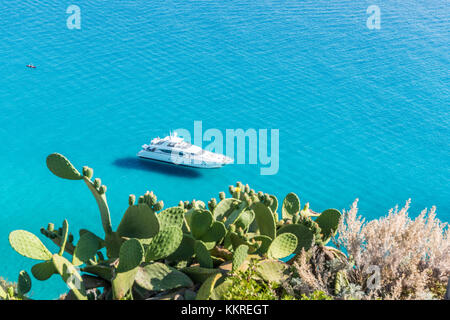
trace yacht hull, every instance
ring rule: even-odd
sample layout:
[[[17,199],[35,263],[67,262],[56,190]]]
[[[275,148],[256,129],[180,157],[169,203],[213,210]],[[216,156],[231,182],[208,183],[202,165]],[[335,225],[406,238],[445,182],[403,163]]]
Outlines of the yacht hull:
[[[209,169],[220,168],[226,165],[228,163],[213,163],[203,162],[199,163],[194,161],[184,161],[176,162],[172,161],[171,157],[164,157],[160,156],[154,157],[156,156],[152,154],[151,156],[140,153],[137,155],[140,159],[160,162],[178,166],[188,167],[195,168],[200,168]]]

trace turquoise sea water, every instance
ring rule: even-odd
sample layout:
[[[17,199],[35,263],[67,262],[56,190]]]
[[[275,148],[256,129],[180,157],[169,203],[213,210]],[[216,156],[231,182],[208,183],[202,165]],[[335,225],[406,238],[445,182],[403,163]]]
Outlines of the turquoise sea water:
[[[410,1],[288,0],[178,1],[47,1],[14,0],[0,2],[0,275],[14,281],[20,269],[30,270],[33,262],[15,253],[7,243],[10,230],[25,229],[39,234],[39,228],[50,222],[60,223],[67,218],[74,233],[83,227],[103,235],[95,202],[83,184],[55,178],[45,167],[45,157],[52,152],[64,153],[79,167],[89,165],[107,186],[113,224],[117,225],[127,205],[128,194],[152,190],[170,207],[180,200],[201,199],[205,201],[238,180],[282,198],[287,192],[294,191],[317,211],[331,207],[346,209],[358,197],[360,212],[370,219],[386,214],[389,208],[412,198],[411,215],[416,215],[425,207],[437,206],[438,217],[445,221],[450,219],[450,123],[449,70],[450,8],[446,0]],[[170,167],[138,161],[135,156],[141,145],[176,128],[193,129],[194,120],[202,120],[204,129],[280,129],[280,169],[277,175],[261,177],[258,165],[233,165],[217,170],[194,170]],[[67,289],[58,277],[44,283],[33,280],[33,298],[55,298],[55,289],[61,293]],[[81,7],[81,30],[68,30],[66,8],[73,3]],[[374,4],[381,8],[381,30],[368,30],[366,7]],[[33,70],[25,67],[29,62],[38,66]],[[45,245],[55,250],[51,242],[44,238]]]

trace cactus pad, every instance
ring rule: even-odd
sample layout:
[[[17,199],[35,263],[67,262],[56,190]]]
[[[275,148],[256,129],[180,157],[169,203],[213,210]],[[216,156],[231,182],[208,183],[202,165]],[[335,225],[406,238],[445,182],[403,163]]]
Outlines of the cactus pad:
[[[174,253],[173,253],[166,258],[170,261],[179,261],[186,260],[192,257],[194,254],[195,239],[189,234],[183,234],[183,238],[179,246]]]
[[[276,234],[276,225],[274,220],[272,211],[267,206],[260,202],[257,202],[252,205],[251,209],[255,212],[255,219],[256,223],[261,235],[265,235],[273,239],[275,238]]]
[[[236,272],[245,260],[247,258],[249,247],[246,245],[241,245],[234,251],[232,263],[232,267],[231,272]]]
[[[17,288],[19,295],[23,295],[27,293],[31,290],[31,279],[27,272],[23,270],[19,273]]]
[[[285,198],[282,205],[282,217],[291,219],[292,217],[300,211],[300,201],[298,197],[295,193],[289,193]]]
[[[53,153],[48,156],[46,162],[47,162],[47,166],[52,173],[61,178],[72,180],[81,180],[83,177],[74,167],[67,158],[62,155],[57,153]]]
[[[190,220],[190,226],[192,234],[196,239],[200,239],[210,228],[213,222],[213,217],[211,213],[207,210],[198,209],[193,212],[191,217]]]
[[[182,287],[189,287],[193,286],[193,282],[188,276],[174,268],[168,266],[162,263],[155,262],[144,266],[140,267],[136,275],[135,282],[141,287],[147,290],[154,291],[164,291]]]
[[[324,211],[323,211],[320,216],[316,218],[315,222],[318,224],[321,229],[323,237],[323,239],[327,239],[335,235],[335,233],[338,227],[341,216],[341,213],[336,209],[328,209]]]
[[[220,221],[224,220],[223,219],[223,218],[227,218],[234,210],[235,208],[235,204],[233,203],[237,202],[240,203],[240,200],[239,200],[232,198],[228,198],[222,200],[218,203],[216,208],[214,210],[214,216],[215,220]]]
[[[310,249],[313,243],[314,235],[311,230],[307,227],[301,224],[291,224],[282,226],[277,232],[277,236],[286,233],[291,233],[296,236],[298,241],[296,249],[294,253],[299,254],[303,248],[306,251]]]
[[[183,238],[183,233],[181,229],[177,227],[168,227],[162,230],[153,238],[146,251],[146,255],[145,260],[147,262],[162,259],[167,257],[176,251],[180,244]]]
[[[186,267],[180,270],[187,275],[196,283],[202,283],[209,277],[214,274],[221,273],[221,271],[217,269],[205,268],[197,266],[189,266],[191,267]]]
[[[210,253],[205,245],[202,241],[198,240],[195,242],[195,246],[194,249],[195,255],[201,267],[208,268],[213,268],[213,262]]]
[[[100,249],[101,245],[99,238],[92,233],[87,231],[82,234],[75,248],[73,255],[73,259],[72,263],[76,266],[80,265],[87,262],[95,256],[96,252]]]
[[[253,239],[259,244],[259,248],[255,251],[255,254],[263,255],[266,254],[272,242],[272,240],[270,237],[262,235],[258,235],[251,238]]]
[[[169,226],[175,226],[181,228],[182,228],[184,220],[184,211],[182,208],[178,207],[171,207],[173,208],[168,208],[158,214],[157,217],[159,221],[160,225],[161,230],[162,229]]]
[[[10,233],[9,237],[9,241],[14,250],[20,254],[26,257],[37,260],[49,260],[53,257],[51,253],[40,240],[40,239],[33,234],[27,231],[23,230],[17,230]]]
[[[283,233],[274,239],[268,250],[268,254],[269,258],[276,259],[280,259],[284,258],[288,256],[294,252],[297,246],[297,238],[294,234],[290,233]]]
[[[256,274],[266,281],[276,283],[278,284],[285,280],[288,276],[287,274],[288,266],[284,263],[280,261],[268,260],[263,260],[258,263],[255,268]]]
[[[65,258],[55,253],[52,257],[52,261],[55,268],[58,273],[62,277],[63,281],[67,284],[74,294],[78,300],[87,300],[84,284],[83,280],[78,272],[74,266]]]
[[[222,277],[222,275],[220,274],[214,274],[216,275],[212,275],[207,279],[205,281],[201,286],[198,291],[195,300],[209,300],[215,285],[218,279]]]
[[[157,217],[154,211],[146,204],[139,204],[137,205],[129,206],[124,215],[118,227],[117,232],[121,237],[136,238],[142,239],[145,238],[150,238],[154,236],[158,233],[160,229],[160,225]]]
[[[247,230],[251,224],[254,220],[255,219],[255,215],[254,211],[250,210],[244,210],[239,216],[234,223],[235,224],[237,228],[241,228],[245,230]]]
[[[31,272],[34,277],[38,280],[43,281],[49,279],[53,274],[57,273],[52,261],[50,260],[48,261],[42,262],[34,265],[31,269]]]
[[[131,270],[137,267],[142,261],[144,257],[144,250],[140,242],[136,239],[131,238],[123,243],[120,249],[119,258],[119,264],[117,268],[117,272],[126,272]]]
[[[209,248],[210,246],[214,247],[214,245],[222,240],[225,236],[227,231],[225,226],[222,222],[216,221],[215,221],[207,231],[201,238],[200,240],[202,240]]]

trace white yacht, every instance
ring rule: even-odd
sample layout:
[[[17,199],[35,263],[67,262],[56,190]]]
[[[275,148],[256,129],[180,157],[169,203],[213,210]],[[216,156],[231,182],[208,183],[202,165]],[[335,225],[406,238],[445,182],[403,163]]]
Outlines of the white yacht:
[[[200,168],[218,168],[233,162],[232,159],[223,155],[207,151],[195,145],[193,145],[185,141],[175,133],[163,138],[154,138],[149,145],[145,143],[142,147],[142,150],[138,152],[137,156],[141,158],[184,166]]]

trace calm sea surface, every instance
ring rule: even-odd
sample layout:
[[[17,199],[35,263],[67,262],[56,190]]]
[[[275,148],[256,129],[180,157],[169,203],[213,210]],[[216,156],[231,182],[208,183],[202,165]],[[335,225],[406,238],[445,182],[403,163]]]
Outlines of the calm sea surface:
[[[83,184],[55,178],[45,167],[45,157],[52,152],[64,153],[77,167],[89,165],[107,186],[113,223],[116,227],[126,207],[128,195],[153,190],[168,207],[192,198],[207,200],[238,180],[251,185],[254,189],[276,194],[280,200],[292,190],[317,211],[331,207],[346,209],[359,197],[360,212],[369,219],[384,215],[392,207],[412,198],[411,215],[415,216],[425,207],[437,206],[438,217],[445,221],[450,219],[450,123],[449,70],[450,8],[446,0],[406,1],[255,0],[161,1],[59,1],[13,0],[0,2],[0,275],[14,281],[22,268],[29,271],[34,262],[15,253],[8,244],[8,233],[15,229],[25,229],[36,233],[49,222],[59,224],[67,217],[75,235],[80,228],[86,228],[103,235],[95,202]],[[280,129],[279,173],[271,176],[261,176],[259,165],[233,165],[217,170],[195,170],[170,167],[138,161],[135,156],[141,145],[176,128],[193,129],[194,120],[203,120],[203,129]],[[33,279],[33,298],[50,298],[67,290],[60,278],[55,276],[45,283]],[[81,30],[68,30],[66,9],[71,3],[81,7]],[[368,6],[374,4],[381,8],[381,30],[369,30],[366,25]],[[44,243],[55,252],[56,247],[45,238]],[[28,63],[36,64],[37,69],[25,68]]]

